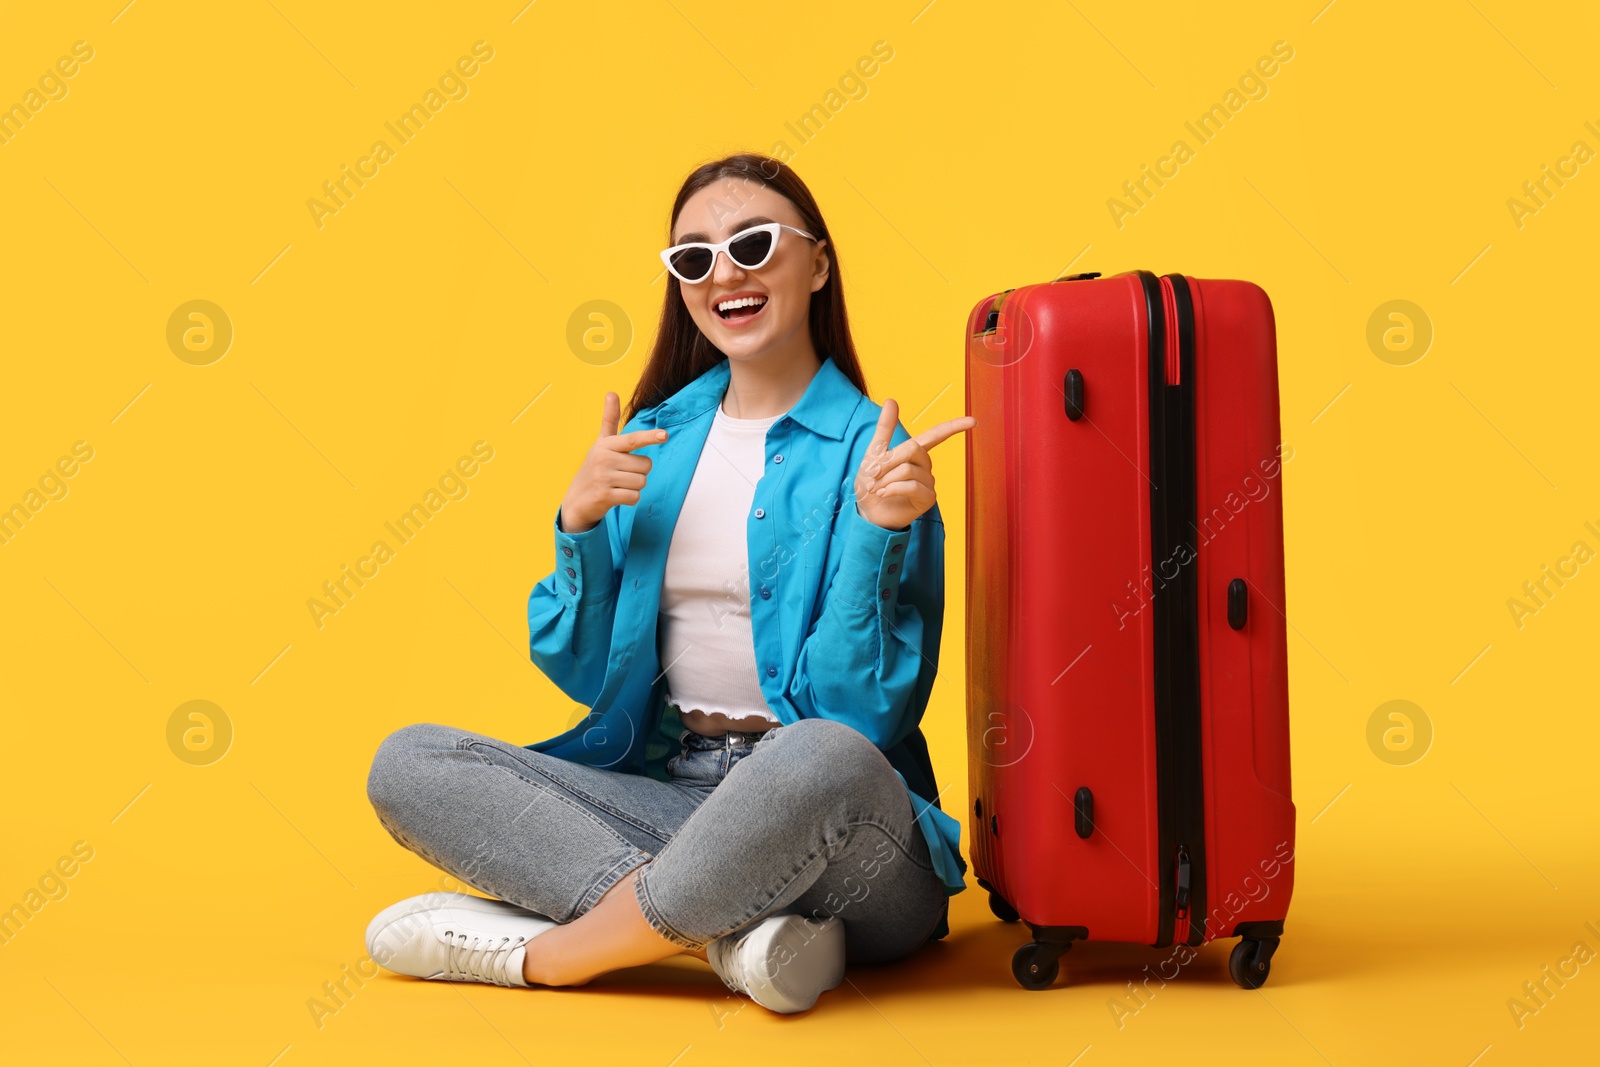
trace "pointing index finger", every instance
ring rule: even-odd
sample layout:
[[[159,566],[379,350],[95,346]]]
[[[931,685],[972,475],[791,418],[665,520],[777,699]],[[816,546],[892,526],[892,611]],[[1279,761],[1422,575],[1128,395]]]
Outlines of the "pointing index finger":
[[[976,427],[977,421],[973,416],[966,416],[941,423],[903,441],[883,456],[881,462],[888,466],[910,460],[920,448],[924,454],[933,447],[957,433]]]
[[[956,419],[945,421],[917,435],[915,439],[926,449],[930,449],[957,433],[971,429],[977,425],[977,420],[971,416],[964,416]]]
[[[659,429],[643,429],[612,437],[608,447],[615,451],[628,452],[653,444],[659,443],[667,439],[667,431]]]

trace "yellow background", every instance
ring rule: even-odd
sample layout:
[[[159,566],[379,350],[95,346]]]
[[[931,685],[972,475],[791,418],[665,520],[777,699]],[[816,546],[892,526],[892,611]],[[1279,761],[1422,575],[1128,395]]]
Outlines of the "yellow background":
[[[665,1064],[843,1059],[887,1063],[1031,1062],[1538,1063],[1593,1059],[1600,963],[1588,963],[1519,1028],[1506,1003],[1582,943],[1600,952],[1594,659],[1600,576],[1591,562],[1519,628],[1506,603],[1581,540],[1600,549],[1600,479],[1595,472],[1594,246],[1600,164],[1590,162],[1519,228],[1506,202],[1581,141],[1600,149],[1595,14],[1583,4],[1117,4],[830,3],[799,8],[690,0],[343,6],[280,0],[220,4],[107,1],[9,7],[0,37],[0,103],[18,102],[79,39],[95,54],[0,152],[5,228],[0,504],[17,502],[81,439],[95,455],[0,553],[5,655],[0,907],[17,903],[80,840],[94,855],[0,952],[5,1061],[99,1064],[544,1063],[575,1056]],[[361,959],[369,916],[440,878],[382,831],[364,797],[369,757],[384,734],[411,721],[444,721],[528,744],[565,728],[576,709],[527,661],[525,597],[553,565],[551,515],[597,428],[602,394],[636,382],[665,290],[658,258],[673,193],[697,162],[782,141],[830,221],[873,399],[897,398],[912,432],[962,413],[963,320],[985,294],[1074,271],[1147,269],[1256,280],[1273,297],[1279,329],[1286,513],[1298,886],[1270,983],[1255,993],[1233,987],[1218,943],[1118,1027],[1108,1003],[1166,953],[1138,946],[1080,945],[1049,993],[1020,990],[1008,970],[1022,931],[993,920],[977,887],[954,898],[951,937],[887,968],[857,968],[805,1018],[781,1018],[729,996],[703,964],[686,958],[553,992],[372,980],[318,1027],[306,1002]],[[480,439],[495,451],[456,499],[319,630],[305,605]],[[453,100],[320,230],[305,206],[480,39],[495,52]],[[950,522],[946,656],[926,724],[949,811],[964,813],[962,521]],[[223,307],[235,330],[230,351],[206,367],[181,362],[165,342],[172,311],[195,298]],[[1435,331],[1430,351],[1406,367],[1379,360],[1365,338],[1373,310],[1398,298],[1422,307]],[[1396,698],[1422,707],[1435,735],[1423,759],[1395,767],[1367,747],[1368,718]],[[193,767],[168,748],[168,719],[191,699],[223,708],[235,736],[221,761]],[[614,301],[633,323],[633,347],[595,366],[568,347],[568,317],[588,300]],[[1208,145],[1185,130],[1281,39],[1294,53]],[[894,54],[807,144],[787,129],[882,39]],[[1195,156],[1120,228],[1106,203],[1181,138]],[[964,515],[960,442],[934,452],[945,515]]]

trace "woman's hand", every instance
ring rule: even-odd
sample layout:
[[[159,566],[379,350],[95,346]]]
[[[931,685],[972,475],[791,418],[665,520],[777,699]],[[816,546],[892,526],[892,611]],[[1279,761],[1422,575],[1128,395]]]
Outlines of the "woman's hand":
[[[929,450],[954,434],[975,427],[977,419],[966,416],[944,422],[907,439],[890,450],[888,446],[898,419],[898,404],[890,397],[883,405],[875,433],[857,474],[855,489],[858,513],[876,525],[893,530],[904,528],[934,505],[936,500]]]
[[[582,533],[597,526],[611,506],[619,504],[637,504],[653,462],[647,457],[631,455],[634,449],[665,441],[668,435],[666,430],[640,430],[620,435],[616,433],[620,417],[620,403],[616,393],[606,392],[599,438],[592,446],[560,506],[561,528],[566,533]]]

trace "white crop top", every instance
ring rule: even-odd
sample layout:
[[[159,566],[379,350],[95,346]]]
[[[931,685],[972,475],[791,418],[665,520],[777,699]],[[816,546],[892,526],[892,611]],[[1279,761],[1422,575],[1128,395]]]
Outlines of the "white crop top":
[[[755,715],[778,721],[765,702],[758,679],[750,614],[747,527],[756,485],[765,467],[765,433],[784,413],[761,419],[737,419],[726,415],[719,404],[675,526],[664,571],[658,629],[658,653],[665,670],[667,699],[685,710],[721,712],[734,719]]]

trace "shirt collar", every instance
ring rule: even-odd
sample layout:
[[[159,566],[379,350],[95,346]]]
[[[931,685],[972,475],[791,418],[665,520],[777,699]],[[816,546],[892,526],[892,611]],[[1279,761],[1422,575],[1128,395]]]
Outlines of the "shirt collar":
[[[801,398],[787,413],[788,417],[820,435],[836,440],[842,440],[862,396],[854,384],[838,367],[831,355],[825,357]],[[725,394],[731,372],[725,356],[657,407],[656,425],[661,426],[673,425],[693,419],[719,404]]]

